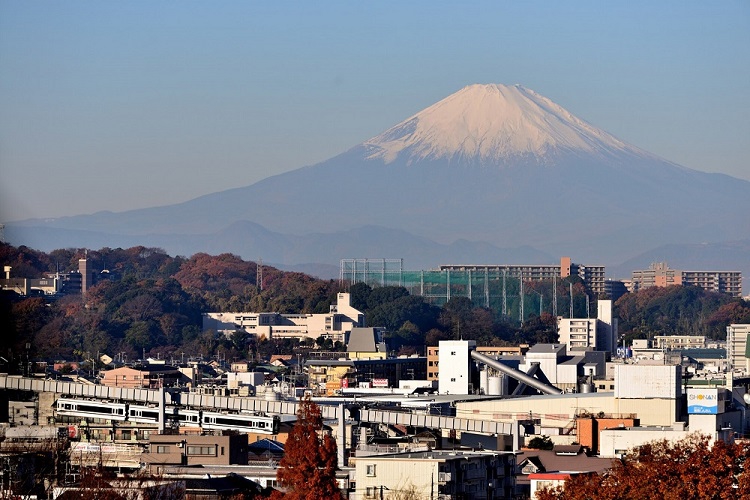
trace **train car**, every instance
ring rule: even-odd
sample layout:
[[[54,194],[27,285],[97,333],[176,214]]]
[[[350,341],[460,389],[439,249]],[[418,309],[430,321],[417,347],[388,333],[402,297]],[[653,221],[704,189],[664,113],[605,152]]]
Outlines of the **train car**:
[[[177,421],[180,427],[201,427],[202,419],[202,412],[197,410],[180,409],[176,408],[170,408],[169,411],[170,418]]]
[[[278,416],[258,415],[240,413],[238,414],[229,414],[213,412],[203,412],[202,428],[206,429],[217,430],[232,430],[270,434],[277,434],[279,431],[280,420]]]
[[[58,398],[56,405],[56,414],[63,416],[104,419],[102,420],[125,421],[128,416],[128,409],[126,404],[71,399],[63,398]]]
[[[129,404],[127,408],[128,421],[139,423],[158,423],[159,419],[159,408],[151,406],[142,406]]]

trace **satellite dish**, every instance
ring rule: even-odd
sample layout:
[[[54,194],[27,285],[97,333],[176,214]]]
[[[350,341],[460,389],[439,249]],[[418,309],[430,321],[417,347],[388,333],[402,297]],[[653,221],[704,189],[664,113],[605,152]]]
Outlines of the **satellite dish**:
[[[745,393],[743,397],[743,399],[746,404],[750,404],[750,393]]]

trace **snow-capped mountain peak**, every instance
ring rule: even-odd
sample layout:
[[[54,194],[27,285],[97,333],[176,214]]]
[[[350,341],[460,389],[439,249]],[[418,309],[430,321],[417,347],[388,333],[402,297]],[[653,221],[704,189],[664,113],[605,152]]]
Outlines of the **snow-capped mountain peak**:
[[[544,158],[556,151],[575,151],[598,155],[626,150],[632,153],[646,153],[583,121],[549,99],[519,85],[508,86],[499,84],[475,84],[464,88],[407,119],[365,143],[371,159],[381,158],[387,164],[399,157],[410,163],[427,159],[459,159],[482,163],[487,163],[519,156]]]

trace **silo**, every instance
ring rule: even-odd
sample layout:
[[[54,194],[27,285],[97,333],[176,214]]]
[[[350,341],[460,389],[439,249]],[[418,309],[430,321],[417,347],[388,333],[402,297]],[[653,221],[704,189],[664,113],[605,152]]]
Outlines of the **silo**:
[[[488,377],[488,371],[485,366],[480,371],[480,393],[485,395],[489,394]]]
[[[492,376],[488,378],[488,387],[489,385],[488,395],[499,396],[497,395],[502,395],[502,382],[503,377],[499,376]]]

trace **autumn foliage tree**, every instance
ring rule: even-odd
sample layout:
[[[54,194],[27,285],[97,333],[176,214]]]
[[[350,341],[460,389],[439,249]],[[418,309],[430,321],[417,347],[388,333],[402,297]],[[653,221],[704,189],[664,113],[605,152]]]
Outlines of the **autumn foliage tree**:
[[[576,476],[567,481],[563,488],[549,489],[537,493],[538,500],[568,499],[615,500],[658,498],[668,500],[688,499],[711,500],[750,498],[750,471],[746,471],[746,465],[750,465],[750,445],[746,443],[740,444],[721,441],[710,443],[707,436],[695,434],[677,442],[659,441],[646,444],[629,451],[623,459],[616,461],[613,468],[603,475],[592,474]]]
[[[297,421],[289,435],[285,445],[285,456],[280,462],[276,478],[287,493],[282,494],[277,492],[271,497],[298,500],[342,499],[336,480],[335,473],[337,466],[337,450],[335,440],[328,434],[322,432],[323,425],[320,407],[307,396],[300,403],[297,414]]]

